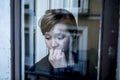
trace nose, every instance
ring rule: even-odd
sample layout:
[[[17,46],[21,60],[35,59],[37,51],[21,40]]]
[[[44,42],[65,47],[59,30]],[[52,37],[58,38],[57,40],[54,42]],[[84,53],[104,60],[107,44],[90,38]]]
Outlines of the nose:
[[[57,46],[58,48],[58,42],[54,39],[52,39],[52,41],[51,45],[54,50]]]

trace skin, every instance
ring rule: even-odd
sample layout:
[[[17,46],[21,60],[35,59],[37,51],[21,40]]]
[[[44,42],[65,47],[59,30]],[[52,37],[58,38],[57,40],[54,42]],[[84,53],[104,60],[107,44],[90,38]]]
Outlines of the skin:
[[[48,59],[51,64],[54,68],[62,68],[67,67],[68,63],[66,59],[66,54],[68,54],[69,48],[69,40],[71,36],[69,32],[67,30],[68,27],[66,25],[59,23],[55,25],[54,25],[52,29],[48,32],[45,33],[45,41],[49,51],[49,55]]]

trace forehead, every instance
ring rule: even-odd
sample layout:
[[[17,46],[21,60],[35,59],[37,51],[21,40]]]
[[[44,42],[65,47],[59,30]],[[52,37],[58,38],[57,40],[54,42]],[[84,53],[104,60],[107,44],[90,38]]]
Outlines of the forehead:
[[[53,26],[53,27],[49,32],[55,33],[60,32],[66,32],[68,28],[68,26],[64,24],[59,23]]]

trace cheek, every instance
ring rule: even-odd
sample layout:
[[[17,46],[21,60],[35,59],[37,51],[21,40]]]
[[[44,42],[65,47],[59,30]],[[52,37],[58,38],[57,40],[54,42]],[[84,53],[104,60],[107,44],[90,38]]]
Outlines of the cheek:
[[[69,46],[69,39],[67,38],[60,43],[62,43],[61,46],[64,50],[68,50]]]
[[[49,50],[51,46],[49,45],[51,44],[50,41],[46,40],[45,41],[46,44]]]

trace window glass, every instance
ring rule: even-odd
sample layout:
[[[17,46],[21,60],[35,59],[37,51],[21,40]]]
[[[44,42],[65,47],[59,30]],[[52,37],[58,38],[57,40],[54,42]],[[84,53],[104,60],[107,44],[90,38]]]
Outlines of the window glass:
[[[25,0],[24,8],[25,14],[24,12],[25,27],[24,25],[25,33],[24,35],[25,39],[25,69],[25,80],[74,80],[72,79],[79,80],[97,80],[98,60],[98,52],[100,28],[100,8],[101,6],[100,1],[96,0],[95,1],[85,0],[33,0],[31,1]]]

